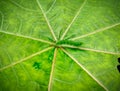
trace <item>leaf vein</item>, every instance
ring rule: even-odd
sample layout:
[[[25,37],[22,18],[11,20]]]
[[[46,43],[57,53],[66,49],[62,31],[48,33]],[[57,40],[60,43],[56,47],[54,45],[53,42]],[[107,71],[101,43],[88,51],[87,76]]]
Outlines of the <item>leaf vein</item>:
[[[90,77],[98,83],[101,87],[105,89],[105,91],[109,91],[101,82],[88,71],[82,64],[75,59],[72,55],[62,48],[61,48],[63,51],[65,53],[76,63],[87,73]]]
[[[57,39],[54,33],[52,28],[46,15],[44,12],[44,11],[39,1],[37,0],[36,1],[40,9],[41,10],[44,17],[46,21],[52,35],[55,41],[57,41]]]
[[[85,4],[86,4],[87,0],[84,0],[83,4],[82,5],[79,9],[78,11],[71,22],[68,26],[64,33],[63,34],[61,38],[61,41],[63,39],[69,30],[73,23],[76,19],[80,13]]]
[[[0,71],[2,71],[8,68],[12,67],[16,65],[29,59],[33,57],[41,54],[51,49],[52,49],[52,47],[48,47],[48,48],[42,50],[33,54],[22,59],[18,61],[4,67],[0,68]]]
[[[50,12],[55,4],[56,2],[56,0],[54,0],[52,4],[48,10],[47,9],[46,14]]]
[[[92,51],[95,52],[108,54],[115,55],[120,55],[119,51],[118,53],[116,52],[112,52],[108,51],[100,50],[89,48],[83,47],[79,47],[68,45],[62,45],[62,47],[71,48],[82,50]]]
[[[93,32],[80,36],[73,38],[70,39],[72,40],[76,40],[82,38],[89,37],[87,36],[93,35],[97,33],[102,32],[106,30],[110,29],[118,25],[120,25],[120,23],[116,23],[116,24],[111,25],[104,28],[103,28],[96,30]]]
[[[6,34],[15,36],[24,38],[33,40],[43,42],[49,44],[55,44],[53,43],[39,38],[38,40],[38,38],[34,38],[32,37],[19,34],[12,33],[4,31],[1,31],[0,29],[0,32]]]
[[[53,58],[51,71],[49,80],[48,91],[51,91],[52,83],[53,74],[55,65],[56,58],[57,52],[57,47],[54,52],[54,57]]]

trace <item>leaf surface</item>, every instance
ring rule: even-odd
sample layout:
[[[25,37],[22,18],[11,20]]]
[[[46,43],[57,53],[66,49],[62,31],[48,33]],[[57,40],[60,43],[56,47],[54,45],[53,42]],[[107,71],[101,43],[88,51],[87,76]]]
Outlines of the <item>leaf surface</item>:
[[[57,0],[0,0],[0,85],[0,91],[120,91],[119,87],[120,85],[120,74],[117,69],[117,65],[120,65],[117,60],[120,55],[120,1],[118,0]]]

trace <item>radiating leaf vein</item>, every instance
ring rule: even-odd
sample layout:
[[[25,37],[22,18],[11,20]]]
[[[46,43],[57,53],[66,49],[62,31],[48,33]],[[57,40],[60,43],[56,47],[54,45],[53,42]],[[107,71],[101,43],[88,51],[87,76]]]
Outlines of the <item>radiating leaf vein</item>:
[[[83,4],[82,5],[79,9],[78,11],[71,22],[68,26],[67,28],[61,37],[61,41],[62,40],[70,28],[71,26],[74,22],[80,13],[85,4],[86,4],[87,0],[84,0]]]
[[[48,87],[48,91],[51,91],[52,83],[53,74],[55,65],[56,58],[57,52],[57,47],[54,52],[54,56],[52,62],[52,66],[50,75]]]
[[[38,40],[38,38],[34,38],[32,37],[19,34],[11,33],[6,31],[0,30],[0,32],[6,34],[15,36],[20,37],[27,39],[35,40],[38,41],[43,42],[49,44],[55,44],[53,43],[39,38]]]
[[[64,47],[69,48],[71,48],[80,50],[84,50],[96,52],[108,54],[115,55],[120,55],[120,53],[107,51],[94,49],[90,48],[80,47],[69,45],[62,45],[62,47],[66,48]]]
[[[40,9],[41,10],[44,17],[47,23],[51,33],[55,41],[57,41],[57,39],[52,28],[46,15],[44,12],[44,11],[41,6],[40,2],[37,0],[36,1]]]
[[[35,56],[40,55],[40,54],[45,52],[51,49],[52,49],[52,47],[48,47],[48,48],[42,50],[33,54],[31,54],[31,55],[20,60],[9,65],[4,67],[0,68],[0,71],[2,71],[13,66],[25,61]]]
[[[93,32],[80,36],[73,38],[70,39],[73,40],[77,40],[78,39],[87,37],[93,35],[97,33],[102,32],[106,30],[110,29],[118,25],[120,25],[120,23],[116,23],[116,24],[111,25],[100,29],[96,30]]]
[[[72,55],[62,48],[61,48],[63,51],[65,53],[76,63],[87,73],[90,77],[94,80],[103,88],[107,91],[109,91],[101,82],[88,71],[82,64],[75,59]]]

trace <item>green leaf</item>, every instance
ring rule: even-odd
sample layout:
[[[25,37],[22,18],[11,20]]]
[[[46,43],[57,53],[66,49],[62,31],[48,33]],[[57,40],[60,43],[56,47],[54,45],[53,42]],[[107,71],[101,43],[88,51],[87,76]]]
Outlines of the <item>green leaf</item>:
[[[0,0],[0,91],[120,91],[119,87],[120,85],[120,74],[116,66],[119,65],[118,59],[120,56],[120,0]]]
[[[80,42],[76,42],[69,40],[61,40],[57,42],[56,45],[68,45],[77,46],[81,46],[83,44]]]

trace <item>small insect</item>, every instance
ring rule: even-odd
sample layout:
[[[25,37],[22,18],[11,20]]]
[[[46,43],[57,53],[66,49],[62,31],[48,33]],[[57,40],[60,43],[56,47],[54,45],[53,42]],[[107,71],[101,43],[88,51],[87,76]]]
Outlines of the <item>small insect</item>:
[[[117,68],[120,73],[120,65],[117,65]],[[118,62],[120,63],[120,58],[118,58]]]

